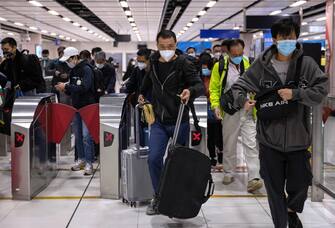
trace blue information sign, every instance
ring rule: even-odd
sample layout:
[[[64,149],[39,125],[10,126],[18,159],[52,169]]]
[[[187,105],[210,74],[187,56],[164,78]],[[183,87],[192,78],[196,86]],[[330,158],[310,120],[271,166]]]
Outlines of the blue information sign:
[[[235,30],[231,29],[232,30],[226,29],[222,29],[220,30],[200,30],[200,38],[215,38],[228,39],[239,38],[240,36],[240,32],[239,30]]]

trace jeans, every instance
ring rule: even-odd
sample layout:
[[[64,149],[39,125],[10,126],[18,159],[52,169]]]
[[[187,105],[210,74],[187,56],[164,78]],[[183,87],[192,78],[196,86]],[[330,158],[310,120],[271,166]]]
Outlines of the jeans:
[[[75,137],[75,149],[78,155],[78,159],[85,161],[85,162],[90,164],[93,162],[94,154],[94,147],[92,138],[90,135],[85,123],[83,121],[79,113],[76,113],[74,118],[73,125],[73,129]]]
[[[165,154],[169,139],[173,137],[175,125],[165,125],[157,121],[151,126],[150,134],[149,145],[150,150],[148,159],[149,169],[153,187],[156,194],[158,193],[158,189],[161,173],[163,166],[163,159]],[[179,132],[177,139],[177,144],[185,146],[187,144],[189,136],[190,126],[188,122],[183,122],[180,127]]]

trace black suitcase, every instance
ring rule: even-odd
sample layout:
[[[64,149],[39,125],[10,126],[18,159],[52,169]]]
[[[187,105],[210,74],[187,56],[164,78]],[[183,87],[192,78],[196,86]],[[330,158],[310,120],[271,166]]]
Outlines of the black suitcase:
[[[175,145],[185,105],[181,104],[179,111],[173,138],[168,150],[168,155],[166,159],[159,185],[158,202],[158,211],[162,214],[174,218],[186,219],[196,217],[200,210],[203,203],[205,203],[214,192],[214,185],[211,174],[211,163],[209,158],[199,151],[182,146]]]

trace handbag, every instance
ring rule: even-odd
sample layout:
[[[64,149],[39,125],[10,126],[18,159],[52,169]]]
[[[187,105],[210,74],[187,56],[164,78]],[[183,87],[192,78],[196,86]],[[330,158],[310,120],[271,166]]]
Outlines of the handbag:
[[[280,86],[264,90],[260,93],[256,95],[255,99],[256,101],[257,117],[259,120],[266,121],[276,120],[286,118],[291,115],[297,112],[298,108],[298,102],[290,100],[286,101],[283,100],[278,93],[278,90],[286,88],[291,89],[298,88],[300,77],[301,67],[303,55],[298,58],[295,76],[293,84],[289,85]]]
[[[145,120],[148,124],[148,125],[152,125],[155,121],[155,115],[154,113],[152,104],[148,103],[145,103],[143,106],[143,112]]]

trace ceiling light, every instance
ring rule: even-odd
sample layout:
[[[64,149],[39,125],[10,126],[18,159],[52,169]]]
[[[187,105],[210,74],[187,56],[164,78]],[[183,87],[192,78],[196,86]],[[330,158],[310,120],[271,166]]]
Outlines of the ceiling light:
[[[326,17],[320,17],[322,18],[317,18],[316,21],[322,21],[326,20]]]
[[[303,26],[309,24],[306,22],[302,22],[301,25]]]
[[[190,23],[187,24],[188,27],[190,27],[194,24],[190,22]]]
[[[127,1],[123,0],[122,0],[119,2],[120,4],[123,8],[127,8],[128,6],[128,5]]]
[[[24,26],[24,24],[17,22],[13,23],[18,26]]]
[[[96,33],[94,33],[94,36],[98,36],[98,34]]]
[[[179,32],[182,34],[184,34],[186,32],[183,30]]]
[[[79,23],[75,22],[73,22],[73,25],[77,27],[81,26],[80,25]]]
[[[51,15],[58,16],[59,14],[59,13],[53,10],[48,10],[48,11]]]
[[[34,6],[40,7],[44,7],[43,6],[40,2],[33,0],[29,0],[31,1],[27,1]]]
[[[91,30],[87,31],[91,34],[95,33]]]
[[[72,39],[72,42],[76,42],[77,40],[76,39]]]
[[[71,38],[70,37],[66,37],[66,40],[71,40]]]
[[[180,5],[178,6],[176,6],[173,11],[172,15],[170,17],[168,24],[166,25],[166,29],[171,30],[172,28],[173,23],[176,21],[178,14],[179,16],[180,10],[183,8]]]
[[[301,0],[299,1],[298,1],[290,5],[290,7],[297,7],[302,5],[306,3],[306,1],[305,0]]]
[[[10,32],[9,32],[6,34],[13,36],[14,36],[14,33]]]
[[[188,27],[184,27],[183,30],[186,31],[190,28]]]
[[[199,19],[200,18],[196,17],[192,19],[192,22],[197,22]]]
[[[72,20],[69,18],[65,17],[61,18],[65,21],[70,22]]]
[[[135,23],[131,23],[129,24],[133,27],[136,27],[136,24]]]
[[[133,27],[134,32],[135,31],[139,29],[137,27]]]
[[[47,34],[49,32],[46,30],[41,30],[41,32]]]
[[[99,34],[98,38],[102,38],[101,34],[100,36]]]
[[[134,22],[135,21],[134,18],[130,17],[128,17],[128,21],[130,22]]]
[[[7,21],[7,19],[0,17],[0,21]]]
[[[109,42],[111,40],[107,39],[106,38],[106,42]]]
[[[303,41],[305,41],[310,40],[308,38],[304,38]]]
[[[139,31],[137,30],[133,32],[136,34],[139,34]]]
[[[207,7],[211,8],[212,7],[216,4],[216,1],[212,0],[211,1],[210,0],[206,6]]]
[[[241,28],[239,26],[235,26],[234,28],[233,26],[233,30],[239,30]]]
[[[30,26],[29,29],[33,30],[37,30],[37,28],[32,26]]]
[[[206,14],[206,11],[205,10],[201,10],[198,14],[200,16],[202,16]]]
[[[316,37],[312,37],[315,39],[321,39],[321,36],[314,36]]]
[[[56,36],[57,34],[53,32],[49,35]]]
[[[81,29],[87,31],[88,29],[88,28],[84,26],[82,27],[81,28]]]
[[[281,13],[283,11],[281,10],[277,10],[272,12],[271,11],[270,15],[276,15]]]
[[[130,10],[126,10],[125,13],[127,16],[131,16],[131,11]]]
[[[59,38],[64,38],[64,35],[59,35]]]
[[[205,38],[205,42],[208,42],[210,40],[206,39]]]
[[[305,32],[301,33],[301,36],[304,36],[310,34],[308,32]]]

